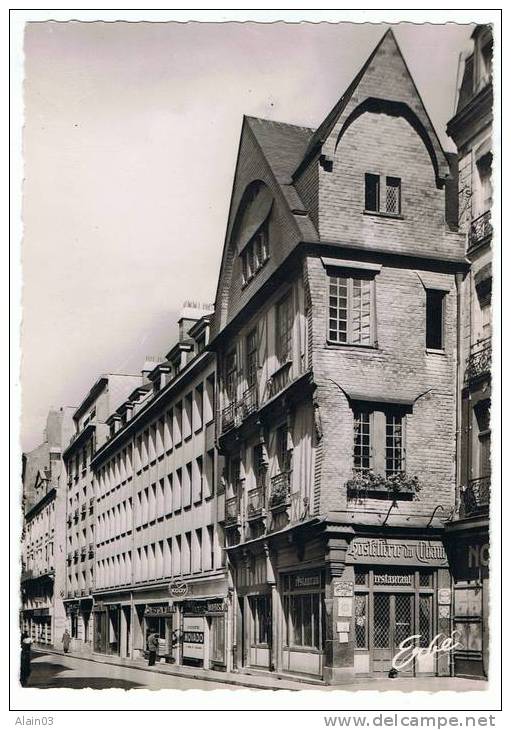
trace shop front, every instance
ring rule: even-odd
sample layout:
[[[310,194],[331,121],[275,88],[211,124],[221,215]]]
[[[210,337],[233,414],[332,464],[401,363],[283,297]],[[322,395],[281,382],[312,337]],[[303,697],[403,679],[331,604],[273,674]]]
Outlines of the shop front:
[[[195,666],[225,670],[227,665],[227,600],[222,597],[202,599],[185,600],[178,603],[181,619],[181,660],[184,665]]]
[[[104,603],[100,601],[95,604],[93,609],[94,617],[94,651],[98,653],[113,655],[120,655],[120,643],[121,605],[117,603]]]
[[[171,663],[175,661],[174,653],[176,648],[177,640],[177,635],[174,626],[175,609],[171,601],[167,599],[165,602],[151,603],[144,606],[137,606],[137,611],[139,615],[143,612],[142,623],[143,627],[142,631],[144,639],[144,656],[148,654],[147,647],[148,637],[152,634],[156,634],[159,638],[159,648],[157,652],[157,656],[159,660]]]
[[[92,598],[68,601],[64,601],[66,621],[66,627],[71,637],[71,651],[77,653],[90,654],[92,650],[92,622]],[[56,636],[57,643],[61,642],[62,636]]]
[[[452,657],[451,622],[452,591],[446,551],[440,539],[421,540],[372,538],[359,537],[352,541],[346,555],[346,566],[342,580],[334,581],[333,592],[337,606],[336,632],[340,642],[353,645],[353,672],[358,675],[386,676],[392,671],[398,671],[399,676],[449,675]],[[433,651],[431,647],[433,641],[441,633],[442,652]]]
[[[280,575],[280,593],[282,601],[282,637],[281,664],[282,671],[322,677],[323,672],[325,641],[325,572],[319,569],[307,570]]]
[[[449,549],[454,585],[453,625],[457,633],[459,647],[454,656],[454,675],[462,677],[488,678],[489,646],[489,538],[487,522],[467,530],[461,521],[448,526]]]

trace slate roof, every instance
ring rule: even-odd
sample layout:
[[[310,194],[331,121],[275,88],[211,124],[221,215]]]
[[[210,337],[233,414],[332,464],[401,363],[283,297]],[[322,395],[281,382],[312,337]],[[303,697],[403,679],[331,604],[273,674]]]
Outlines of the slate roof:
[[[246,116],[246,120],[256,137],[259,144],[279,183],[287,184],[291,183],[291,176],[297,166],[301,161],[309,143],[314,133],[313,129],[281,122]]]
[[[301,231],[304,240],[317,239],[318,234],[306,208],[292,181],[292,174],[301,161],[314,132],[311,128],[265,119],[246,116],[245,120],[255,137],[259,146],[279,185],[291,212],[295,215],[295,219]]]

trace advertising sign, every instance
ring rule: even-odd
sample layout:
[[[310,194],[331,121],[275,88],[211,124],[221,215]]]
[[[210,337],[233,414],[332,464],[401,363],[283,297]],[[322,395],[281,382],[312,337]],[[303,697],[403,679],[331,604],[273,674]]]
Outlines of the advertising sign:
[[[188,593],[188,584],[183,581],[178,580],[174,580],[169,583],[168,590],[169,594],[173,597],[185,597]]]
[[[204,616],[185,616],[183,619],[183,657],[203,660],[204,656]]]

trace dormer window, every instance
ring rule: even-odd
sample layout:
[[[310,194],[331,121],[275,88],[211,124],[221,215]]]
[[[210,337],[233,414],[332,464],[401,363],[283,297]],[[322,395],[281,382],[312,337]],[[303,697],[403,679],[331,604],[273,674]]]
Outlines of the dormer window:
[[[369,213],[378,213],[399,216],[401,213],[401,179],[396,177],[388,176],[383,176],[370,173],[365,173],[365,211]]]
[[[261,268],[269,258],[268,227],[268,219],[260,228],[241,253],[243,284],[248,283]]]

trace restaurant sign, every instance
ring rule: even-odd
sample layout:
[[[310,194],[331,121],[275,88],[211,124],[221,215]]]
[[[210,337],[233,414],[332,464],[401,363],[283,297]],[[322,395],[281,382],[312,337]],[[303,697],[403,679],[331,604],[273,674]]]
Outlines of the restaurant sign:
[[[425,565],[433,567],[447,566],[447,556],[443,544],[437,540],[426,540],[410,541],[390,539],[355,538],[351,543],[346,556],[346,562],[354,564],[361,563],[381,564],[385,565],[392,564],[398,560],[400,564],[409,565]]]

